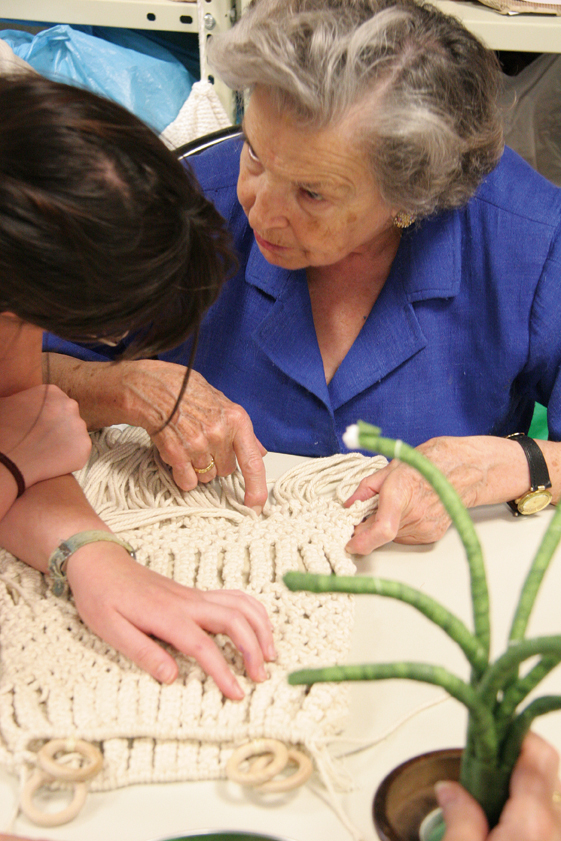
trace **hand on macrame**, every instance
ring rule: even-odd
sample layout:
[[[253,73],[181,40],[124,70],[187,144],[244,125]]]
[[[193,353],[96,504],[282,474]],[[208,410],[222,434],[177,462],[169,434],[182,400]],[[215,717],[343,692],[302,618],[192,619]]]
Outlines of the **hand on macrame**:
[[[169,423],[164,425],[172,411],[184,378],[185,367],[153,359],[122,363],[122,380],[129,408],[127,422],[143,427],[151,436],[163,461],[172,467],[174,480],[182,490],[190,491],[200,482],[207,482],[218,476],[230,476],[238,464],[245,481],[245,504],[259,512],[268,497],[263,457],[266,451],[255,436],[250,418],[242,407],[232,402],[195,371],[191,372],[187,389],[179,408]],[[209,471],[197,474],[194,469],[204,470],[213,460],[215,465]]]
[[[91,445],[85,422],[81,419],[77,403],[68,397],[58,388],[52,385],[45,386],[39,385],[0,399],[0,451],[7,455],[19,468],[28,487],[40,481],[73,472],[83,467],[90,453]]]
[[[379,493],[378,507],[375,514],[358,525],[346,548],[351,553],[366,554],[391,541],[406,544],[423,544],[435,542],[445,534],[451,522],[436,493],[417,471],[394,459],[387,467],[362,480],[358,488],[345,503],[347,507],[357,500],[366,500]],[[416,448],[438,467],[458,492],[466,507],[505,502],[518,496],[528,490],[529,484],[528,466],[522,449],[518,444],[519,453],[513,446],[516,442],[492,436],[473,436],[469,437],[441,437],[432,439]]]
[[[235,590],[203,591],[185,587],[137,563],[118,545],[105,543],[92,543],[78,550],[69,560],[67,572],[77,609],[84,622],[97,634],[162,683],[173,683],[178,673],[176,661],[153,638],[169,643],[182,653],[195,659],[207,674],[212,676],[223,694],[235,700],[242,699],[244,693],[210,634],[226,634],[242,654],[248,675],[258,683],[267,678],[264,662],[276,659],[271,626],[263,605],[251,596]]]
[[[510,785],[510,797],[504,808],[498,825],[489,833],[487,821],[482,810],[475,800],[457,783],[449,782],[438,784],[437,798],[442,809],[447,829],[443,841],[561,841],[561,811],[554,799],[554,791],[559,791],[558,770],[559,759],[555,749],[535,734],[531,733],[525,739],[520,756],[513,773]]]

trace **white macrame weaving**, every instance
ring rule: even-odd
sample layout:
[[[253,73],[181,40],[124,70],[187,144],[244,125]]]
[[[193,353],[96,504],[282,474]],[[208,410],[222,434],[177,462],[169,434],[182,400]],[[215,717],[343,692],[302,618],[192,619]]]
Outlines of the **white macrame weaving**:
[[[320,683],[310,688],[289,686],[285,676],[296,668],[342,662],[348,653],[353,617],[352,596],[288,592],[281,580],[284,572],[294,569],[351,575],[356,567],[343,549],[355,526],[375,506],[359,502],[347,510],[341,505],[362,478],[386,463],[356,454],[313,460],[291,470],[276,483],[262,516],[243,506],[243,480],[239,474],[203,485],[188,494],[178,491],[142,429],[106,430],[94,436],[92,458],[77,477],[91,503],[112,529],[136,547],[139,562],[186,585],[207,589],[242,588],[263,601],[273,622],[278,660],[269,666],[270,679],[256,686],[245,676],[241,657],[227,638],[216,639],[247,694],[242,702],[228,701],[194,661],[179,655],[179,678],[170,686],[162,686],[91,632],[80,620],[72,602],[52,596],[44,576],[4,552],[0,554],[0,763],[15,773],[32,767],[39,747],[49,739],[78,737],[99,745],[104,755],[103,771],[91,782],[91,790],[106,790],[130,784],[220,778],[233,748],[254,738],[267,737],[305,746],[316,759],[332,737],[342,729],[347,709],[347,686]]]

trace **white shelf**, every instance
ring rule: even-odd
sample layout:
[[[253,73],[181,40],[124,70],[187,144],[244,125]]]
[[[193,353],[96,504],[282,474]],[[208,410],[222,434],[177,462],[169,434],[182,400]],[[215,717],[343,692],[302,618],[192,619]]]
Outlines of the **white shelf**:
[[[0,0],[0,18],[5,19],[75,23],[159,30],[198,32],[197,6],[195,2],[178,2],[174,0]],[[561,16],[536,14],[503,15],[483,5],[462,0],[433,0],[443,11],[457,16],[492,49],[556,53],[561,52]],[[223,7],[223,12],[217,16],[213,9],[218,26],[229,25],[228,11]],[[207,0],[209,8],[216,5],[215,0]]]
[[[198,32],[198,12],[196,2],[176,2],[176,0],[42,0],[0,0],[0,18],[6,20],[22,20],[144,29],[192,32]]]
[[[504,15],[490,8],[478,3],[450,0],[432,0],[435,4],[445,12],[460,18],[466,27],[475,34],[491,49],[546,53],[561,53],[561,16],[545,14],[532,14]]]

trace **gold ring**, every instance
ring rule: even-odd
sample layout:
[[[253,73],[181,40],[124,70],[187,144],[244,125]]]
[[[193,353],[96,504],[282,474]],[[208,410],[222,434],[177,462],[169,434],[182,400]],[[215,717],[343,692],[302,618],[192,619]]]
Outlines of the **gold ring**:
[[[205,468],[199,469],[193,466],[193,468],[196,474],[204,474],[208,472],[215,467],[215,463],[214,458],[211,457],[211,461],[210,462]]]
[[[561,804],[561,793],[557,790],[555,790],[552,795],[552,800],[555,805],[557,805]]]

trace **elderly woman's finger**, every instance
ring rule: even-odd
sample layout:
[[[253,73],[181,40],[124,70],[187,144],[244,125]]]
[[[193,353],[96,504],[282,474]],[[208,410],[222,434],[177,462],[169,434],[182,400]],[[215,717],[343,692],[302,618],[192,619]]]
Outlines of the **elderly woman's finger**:
[[[172,466],[172,475],[175,482],[180,489],[187,492],[193,490],[198,484],[198,479],[191,463],[187,462],[183,464],[177,464]]]
[[[344,502],[344,507],[350,507],[355,501],[366,501],[378,494],[388,475],[398,466],[399,462],[393,461],[390,464],[375,473],[364,478],[350,497]]]
[[[351,540],[346,544],[345,549],[350,554],[366,555],[378,548],[394,540],[397,534],[399,523],[399,517],[395,516],[388,521],[379,521],[376,513],[356,526]]]
[[[356,526],[353,536],[345,547],[347,552],[358,554],[366,554],[394,540],[398,534],[404,511],[408,503],[408,499],[403,490],[398,484],[389,482],[382,485],[379,497],[378,508],[375,514]]]
[[[239,467],[245,481],[245,492],[244,501],[245,505],[260,513],[268,497],[265,466],[263,460],[266,451],[254,434],[252,426],[240,428],[235,436],[233,444]]]
[[[218,470],[214,457],[209,453],[192,460],[192,467],[199,483],[207,483],[216,477]]]

